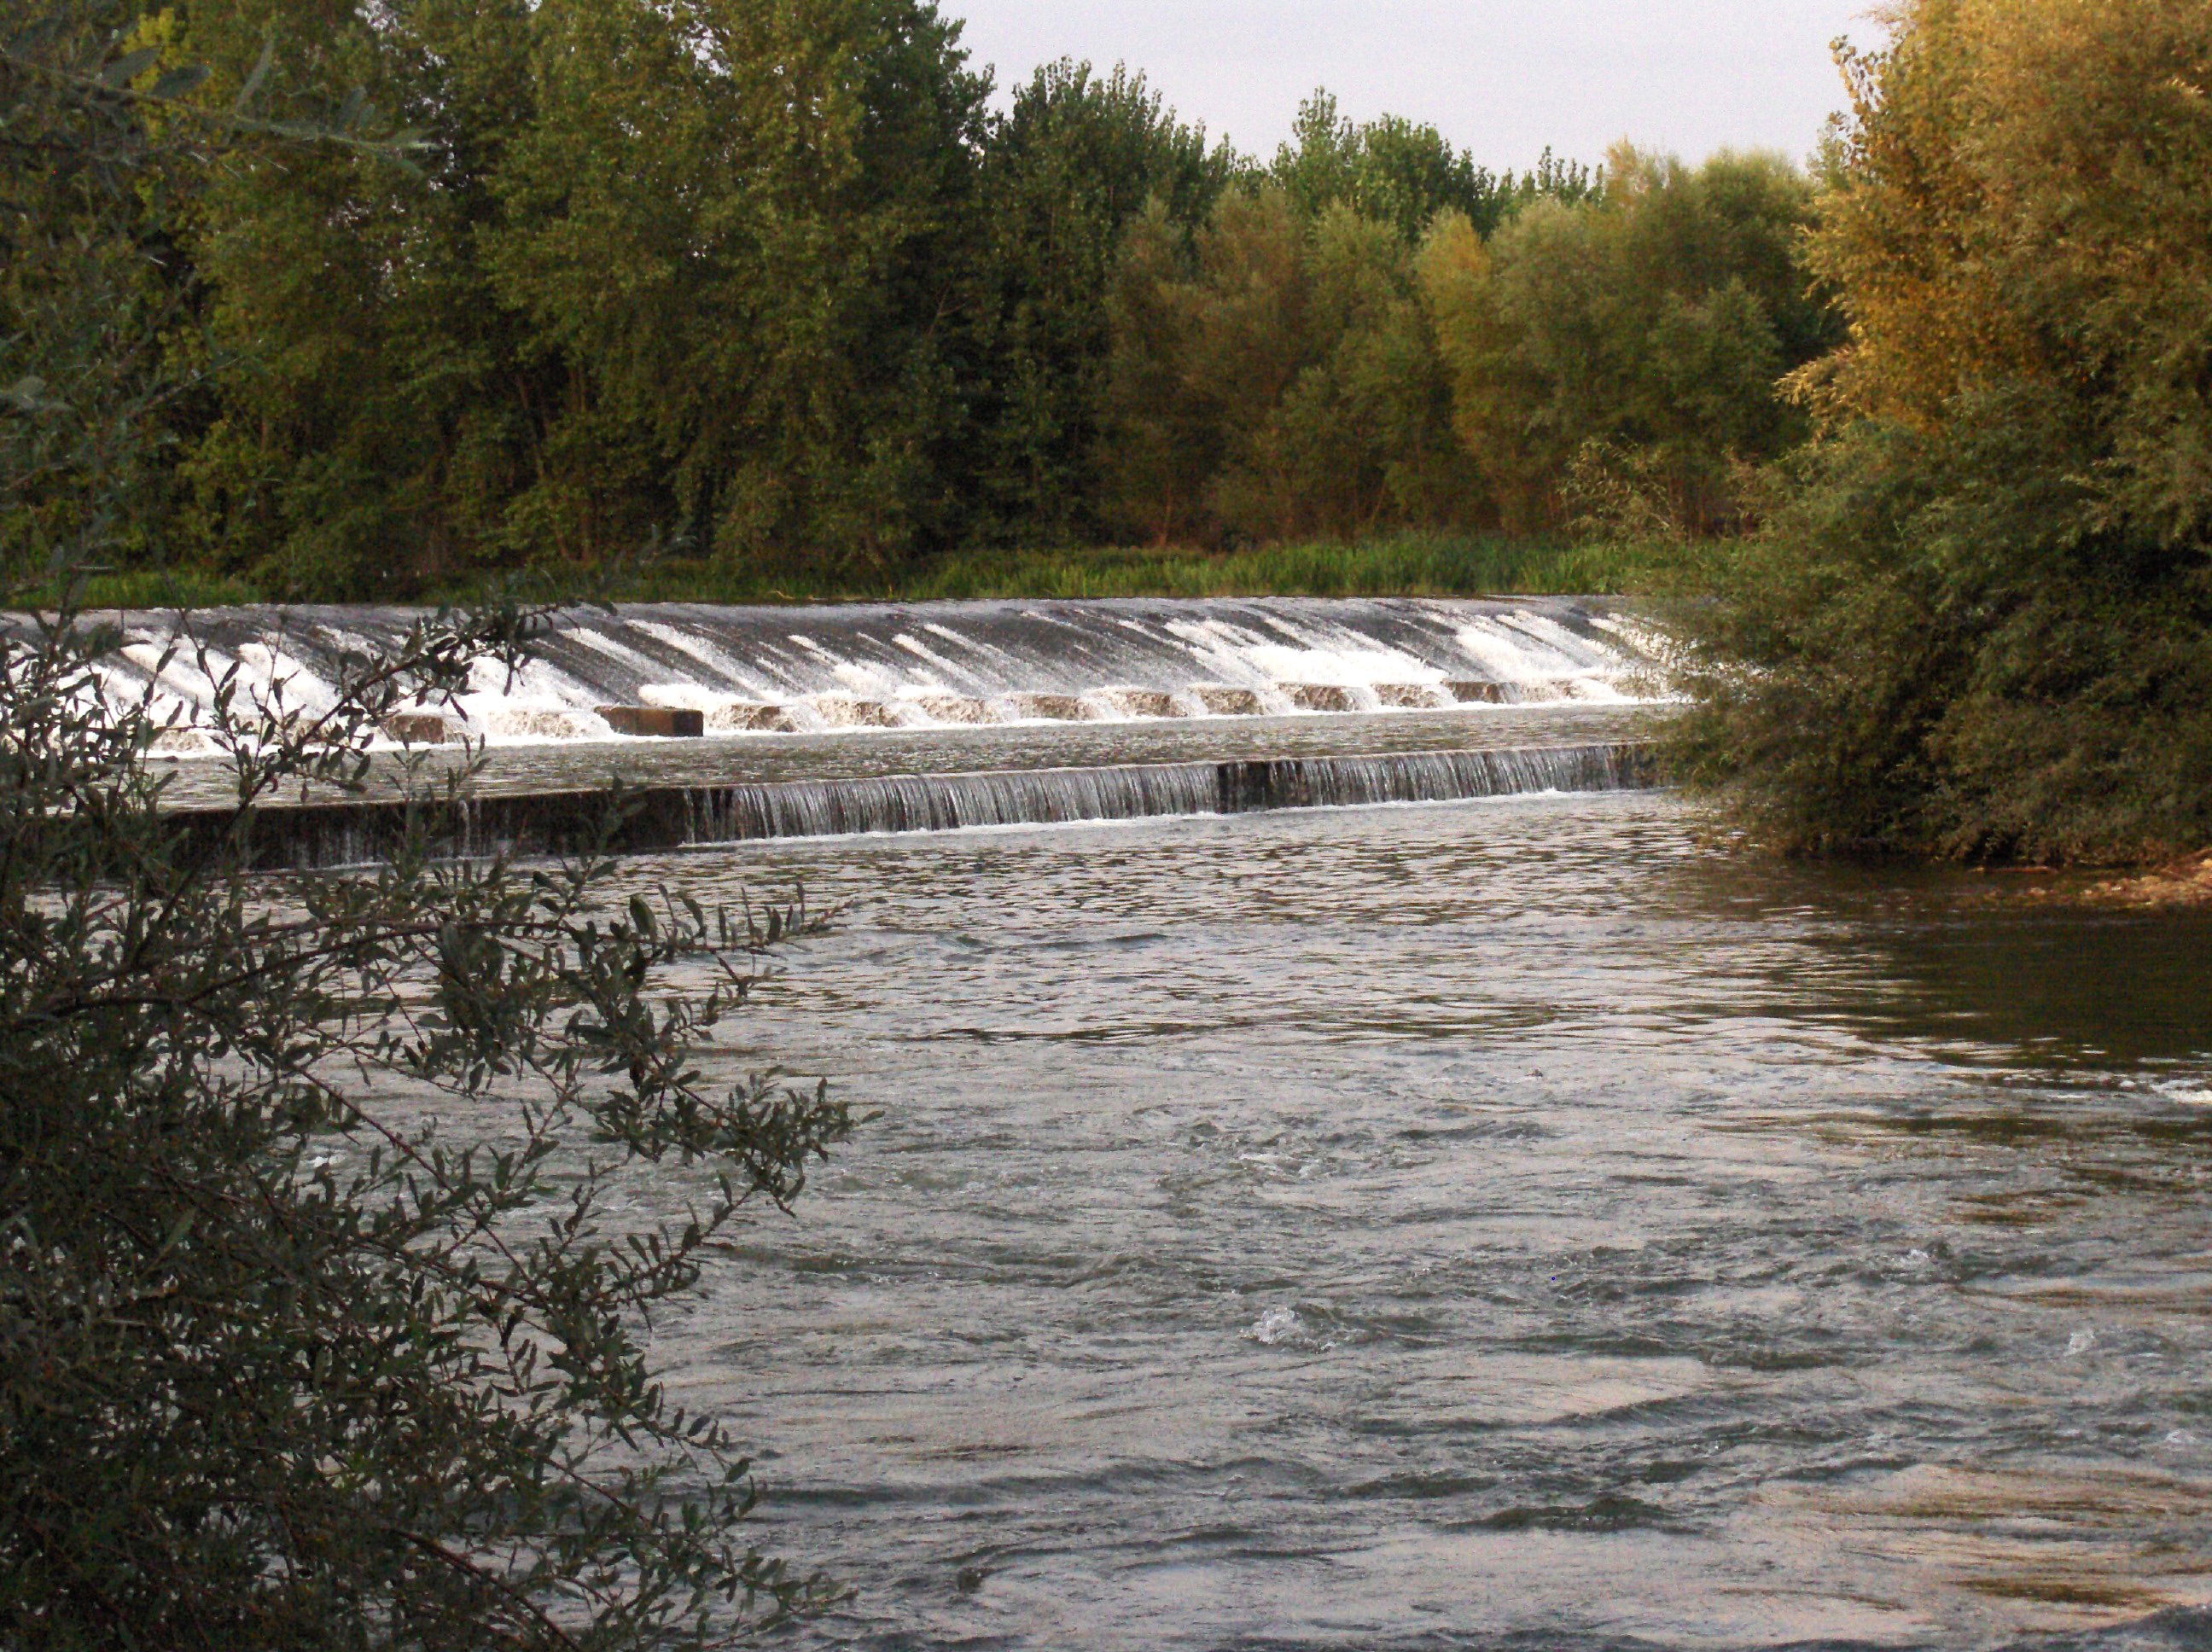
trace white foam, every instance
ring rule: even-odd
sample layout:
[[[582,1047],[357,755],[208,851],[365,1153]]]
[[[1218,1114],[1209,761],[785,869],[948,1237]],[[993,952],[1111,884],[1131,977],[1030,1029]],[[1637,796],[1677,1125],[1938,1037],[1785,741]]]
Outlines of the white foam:
[[[1295,1309],[1282,1305],[1268,1309],[1246,1333],[1250,1339],[1266,1345],[1275,1345],[1304,1339],[1306,1327]]]
[[[1562,701],[1614,705],[1649,696],[1652,640],[1632,622],[1577,608],[1381,599],[1321,602],[1224,599],[1220,602],[945,605],[936,610],[824,610],[773,618],[751,610],[639,609],[566,622],[545,651],[515,667],[479,661],[451,708],[466,732],[496,744],[613,738],[598,707],[629,702],[700,710],[716,735],[839,727],[931,726],[989,720],[1133,720],[1206,714],[1241,693],[1261,713],[1310,715],[1455,709],[1486,716],[1487,702]],[[363,609],[342,616],[301,610],[265,630],[246,614],[202,616],[201,635],[222,640],[163,659],[171,619],[149,615],[100,682],[110,701],[141,703],[152,691],[166,720],[204,724],[222,675],[237,671],[240,710],[282,703],[287,714],[318,714],[331,704],[348,655],[372,655],[404,633],[408,614]]]

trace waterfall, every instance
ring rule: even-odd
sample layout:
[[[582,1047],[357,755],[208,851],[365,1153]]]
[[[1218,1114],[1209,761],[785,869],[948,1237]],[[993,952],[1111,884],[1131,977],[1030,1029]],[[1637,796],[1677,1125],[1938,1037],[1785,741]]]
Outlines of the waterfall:
[[[641,853],[750,841],[1249,813],[1266,811],[1458,800],[1539,792],[1583,793],[1643,788],[1656,783],[1650,746],[1624,742],[1543,748],[1312,756],[633,788],[623,794],[610,829],[608,793],[571,791],[473,797],[435,827],[442,853],[454,856],[564,854],[600,845],[616,852]],[[404,828],[410,805],[395,802],[346,801],[265,809],[256,820],[255,851],[261,865],[297,870],[369,864],[386,854]],[[228,824],[225,811],[180,811],[185,830],[219,834]]]
[[[1531,598],[1470,600],[1288,598],[947,603],[795,608],[638,604],[565,616],[514,673],[486,663],[458,701],[419,713],[496,744],[617,738],[605,707],[696,710],[709,737],[1022,723],[1480,708],[1540,702],[1623,703],[1661,694],[1654,645],[1625,610],[1598,598]],[[134,698],[151,692],[163,717],[187,724],[204,716],[217,681],[234,671],[246,703],[281,699],[292,710],[326,705],[349,663],[392,648],[418,614],[398,608],[246,607],[182,616],[156,611],[118,615],[126,643],[106,666],[110,694]],[[172,749],[190,750],[191,729],[179,728]]]
[[[1642,746],[1610,744],[1559,748],[1266,759],[817,780],[699,788],[688,793],[694,812],[690,841],[703,842],[1125,820],[1179,815],[1232,814],[1276,809],[1455,800],[1540,791],[1580,792],[1622,789],[1639,779],[1647,760]]]

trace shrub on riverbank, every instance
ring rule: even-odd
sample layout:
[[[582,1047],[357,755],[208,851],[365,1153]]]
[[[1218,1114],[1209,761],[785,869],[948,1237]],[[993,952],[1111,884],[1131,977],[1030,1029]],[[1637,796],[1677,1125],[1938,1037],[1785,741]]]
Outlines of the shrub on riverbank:
[[[1796,381],[1826,432],[1796,464],[1782,505],[1765,527],[1717,559],[1717,598],[1683,610],[1704,701],[1679,738],[1686,772],[1729,796],[1778,843],[1973,856],[2127,859],[2191,849],[2212,838],[2212,10],[2188,0],[1916,0],[1886,54],[1852,62],[1856,118],[1811,252],[1850,319],[1850,342]]]

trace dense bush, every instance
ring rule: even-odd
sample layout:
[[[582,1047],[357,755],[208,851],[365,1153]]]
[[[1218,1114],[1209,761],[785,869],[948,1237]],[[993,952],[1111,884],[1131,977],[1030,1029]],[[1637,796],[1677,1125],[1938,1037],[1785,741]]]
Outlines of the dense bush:
[[[2189,0],[1923,0],[1902,11],[1892,50],[1852,64],[1856,117],[1812,244],[1812,264],[1841,299],[1850,341],[1795,380],[1826,428],[1820,443],[1796,460],[1783,509],[1721,564],[1717,598],[1689,608],[1686,627],[1707,698],[1682,735],[1685,762],[1782,842],[1990,856],[2121,858],[2194,847],[2212,837],[2212,12]]]
[[[695,1284],[704,1257],[753,1198],[787,1203],[846,1121],[827,1096],[757,1082],[718,1091],[695,1063],[708,1030],[744,1000],[757,955],[789,929],[782,915],[735,926],[677,900],[604,910],[605,859],[542,871],[427,858],[456,806],[450,788],[418,781],[409,839],[382,870],[271,881],[252,871],[256,817],[287,792],[362,786],[367,739],[392,707],[464,682],[471,659],[527,641],[531,617],[509,612],[428,625],[392,658],[363,661],[327,703],[258,705],[224,691],[220,730],[240,773],[234,808],[217,824],[180,824],[146,760],[157,708],[102,697],[97,667],[118,639],[69,613],[0,636],[0,1642],[20,1647],[660,1647],[719,1638],[750,1611],[799,1602],[808,1588],[743,1544],[746,1459],[718,1424],[673,1406],[646,1364],[646,1317]],[[672,992],[671,966],[702,961],[720,983]],[[616,1214],[644,1196],[674,1214],[659,1224]]]

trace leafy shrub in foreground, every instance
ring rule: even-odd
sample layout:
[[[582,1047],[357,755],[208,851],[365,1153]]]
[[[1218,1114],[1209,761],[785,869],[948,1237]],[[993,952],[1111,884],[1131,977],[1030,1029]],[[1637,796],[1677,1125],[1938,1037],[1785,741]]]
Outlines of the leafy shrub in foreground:
[[[793,929],[788,914],[734,925],[678,899],[603,911],[604,859],[550,868],[438,863],[429,853],[459,786],[410,774],[414,826],[391,865],[275,881],[252,870],[256,819],[283,794],[368,786],[368,736],[397,705],[451,690],[486,650],[518,648],[542,616],[497,610],[423,626],[393,659],[362,661],[329,703],[246,705],[218,669],[218,728],[237,772],[236,805],[222,832],[185,830],[145,758],[159,731],[151,700],[111,705],[95,669],[116,638],[69,615],[0,633],[0,1644],[52,1647],[658,1647],[721,1637],[755,1609],[798,1604],[810,1590],[738,1539],[751,1494],[733,1441],[670,1402],[646,1363],[646,1316],[696,1281],[703,1256],[753,1199],[786,1205],[847,1122],[839,1103],[758,1079],[717,1091],[695,1062],[699,1040],[746,997],[760,953]],[[683,1210],[657,1224],[618,1219],[611,1207],[646,1193]],[[672,992],[668,972],[687,959],[713,967],[713,987]]]
[[[60,614],[0,617],[0,1646],[64,1649],[659,1647],[716,1637],[809,1592],[738,1539],[750,1492],[732,1441],[669,1404],[645,1361],[646,1315],[691,1285],[706,1250],[750,1200],[787,1201],[846,1121],[829,1098],[759,1082],[718,1091],[691,1059],[699,1038],[739,1003],[787,916],[734,925],[679,902],[605,908],[605,859],[551,868],[438,864],[429,853],[466,775],[399,774],[415,807],[398,855],[380,870],[274,880],[253,871],[256,822],[281,798],[369,786],[368,738],[392,710],[518,654],[548,615],[507,606],[425,622],[391,658],[357,660],[334,690],[247,701],[222,663],[191,652],[167,664],[204,679],[236,787],[220,830],[179,824],[149,753],[168,712],[156,698],[110,700],[100,669],[121,641],[71,604],[85,570],[164,548],[177,529],[173,495],[160,483],[164,422],[205,383],[185,339],[196,291],[169,261],[176,197],[255,144],[277,155],[401,163],[416,149],[360,95],[279,116],[255,100],[275,48],[236,96],[205,103],[208,76],[136,33],[155,24],[100,0],[11,15],[0,36],[8,189],[0,203],[0,546],[65,596]],[[615,1219],[613,1200],[642,1193],[682,1212],[658,1224]]]

